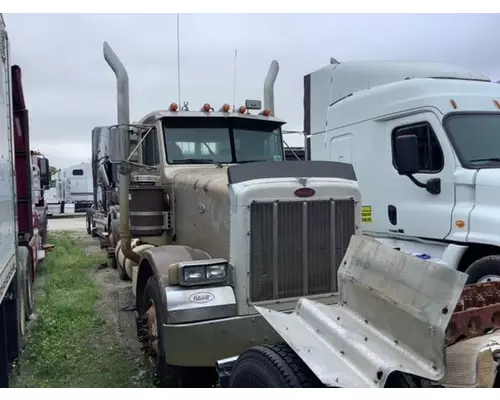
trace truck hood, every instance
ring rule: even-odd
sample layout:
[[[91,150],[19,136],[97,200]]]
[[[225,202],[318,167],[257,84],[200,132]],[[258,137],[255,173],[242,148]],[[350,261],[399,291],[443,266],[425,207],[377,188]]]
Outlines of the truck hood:
[[[207,191],[209,184],[212,189],[215,184],[220,189],[225,188],[227,189],[228,181],[227,166],[220,167],[204,166],[197,166],[195,167],[183,167],[171,169],[168,174],[171,178],[171,180],[175,185],[190,186],[194,189],[201,186]]]

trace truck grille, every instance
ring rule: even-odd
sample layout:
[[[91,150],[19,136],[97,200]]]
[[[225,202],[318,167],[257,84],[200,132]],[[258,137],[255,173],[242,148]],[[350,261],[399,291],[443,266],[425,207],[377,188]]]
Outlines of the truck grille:
[[[355,232],[355,201],[350,199],[340,200],[273,202],[253,202],[250,208],[251,225],[250,230],[250,301],[255,302],[326,293],[337,292],[337,270],[349,244],[350,238]]]

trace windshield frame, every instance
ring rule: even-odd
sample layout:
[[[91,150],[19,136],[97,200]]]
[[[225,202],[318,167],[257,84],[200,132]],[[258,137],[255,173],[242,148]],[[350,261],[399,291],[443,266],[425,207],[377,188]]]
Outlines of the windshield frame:
[[[450,127],[449,123],[451,118],[458,116],[468,115],[475,116],[480,116],[497,115],[500,120],[500,112],[494,111],[455,111],[447,114],[443,117],[442,124],[447,137],[450,142],[457,157],[462,167],[466,169],[476,170],[485,169],[496,169],[500,168],[500,162],[491,162],[487,164],[474,164],[470,163],[464,155],[461,148],[458,144],[456,139]]]
[[[285,152],[283,140],[282,126],[285,124],[282,121],[269,119],[241,117],[235,116],[178,116],[174,117],[165,117],[160,120],[164,144],[165,159],[166,164],[170,166],[187,165],[201,165],[240,164],[261,161],[273,161],[280,162],[285,161]],[[190,162],[182,163],[183,162],[174,163],[169,159],[168,152],[168,140],[167,142],[168,129],[172,127],[172,120],[175,120],[174,128],[183,129],[189,129],[191,125],[196,129],[205,122],[207,123],[207,128],[211,128],[209,121],[214,122],[214,120],[225,126],[220,128],[218,124],[214,124],[213,129],[222,129],[227,130],[229,140],[231,156],[231,160],[222,162],[215,161],[212,163],[203,162],[202,159],[211,159],[210,154],[205,157],[200,157],[200,162],[193,162],[194,158]],[[272,133],[279,136],[278,140],[281,145],[279,146],[281,159],[280,161],[267,159],[263,160],[253,160],[249,161],[243,160],[239,160],[236,147],[234,130],[241,131],[247,130],[255,133],[259,131],[263,134]],[[254,129],[259,126],[265,127],[266,125],[275,128],[270,130],[260,129]]]

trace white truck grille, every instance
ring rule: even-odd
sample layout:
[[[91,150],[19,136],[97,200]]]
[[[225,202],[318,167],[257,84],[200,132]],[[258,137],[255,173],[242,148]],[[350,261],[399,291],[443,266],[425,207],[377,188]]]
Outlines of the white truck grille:
[[[250,241],[250,302],[256,302],[327,293],[337,292],[337,270],[348,246],[351,237],[355,232],[355,201],[351,199],[332,200],[319,201],[300,201],[252,202],[250,209],[251,214]]]

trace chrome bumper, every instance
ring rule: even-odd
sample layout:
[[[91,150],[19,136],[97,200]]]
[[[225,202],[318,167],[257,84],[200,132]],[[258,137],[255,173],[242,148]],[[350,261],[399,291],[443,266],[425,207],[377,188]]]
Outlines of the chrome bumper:
[[[280,342],[281,338],[263,317],[258,315],[240,316],[196,323],[169,325],[163,325],[163,343],[166,355],[166,361],[169,365],[199,367],[214,367],[219,360],[241,354],[244,350],[257,345]]]

